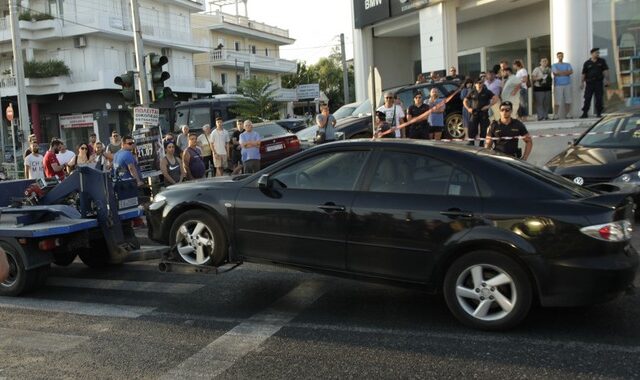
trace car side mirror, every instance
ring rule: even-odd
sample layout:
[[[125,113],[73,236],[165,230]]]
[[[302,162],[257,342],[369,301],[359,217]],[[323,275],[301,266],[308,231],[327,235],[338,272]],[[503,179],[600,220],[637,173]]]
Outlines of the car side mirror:
[[[575,145],[578,139],[576,138],[575,137],[572,141],[568,141],[567,143],[570,147],[571,146]]]
[[[271,188],[272,187],[272,183],[269,177],[270,177],[269,174],[264,174],[262,175],[261,175],[258,181],[258,185],[259,189],[263,190],[267,190]]]

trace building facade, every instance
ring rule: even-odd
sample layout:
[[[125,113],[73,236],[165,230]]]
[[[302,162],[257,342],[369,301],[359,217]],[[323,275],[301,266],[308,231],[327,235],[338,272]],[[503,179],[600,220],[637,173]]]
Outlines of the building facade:
[[[572,78],[573,100],[572,115],[579,115],[582,104],[582,93],[580,89],[580,76],[582,65],[590,56],[589,52],[592,47],[599,47],[610,68],[609,77],[611,83],[605,93],[605,105],[610,110],[624,104],[638,103],[640,99],[640,68],[637,60],[640,55],[640,0],[390,0],[353,0],[354,30],[354,51],[356,98],[361,101],[367,97],[367,82],[371,66],[376,67],[380,73],[383,88],[391,88],[415,82],[418,73],[445,70],[451,66],[458,67],[458,72],[474,78],[503,60],[522,59],[529,73],[538,65],[541,58],[546,57],[553,63],[557,52],[564,51],[565,61],[572,64],[574,72]],[[404,52],[403,56],[398,55],[398,51]],[[532,101],[529,108],[535,109]]]
[[[19,4],[20,34],[25,62],[61,61],[71,70],[68,75],[26,79],[30,118],[32,129],[42,143],[60,135],[71,148],[88,139],[90,133],[95,132],[101,141],[108,142],[111,130],[126,134],[132,130],[132,115],[119,91],[120,87],[113,83],[115,77],[136,68],[130,5],[128,0],[24,0]],[[191,36],[190,14],[205,10],[204,0],[138,0],[145,52],[166,55],[170,62],[163,68],[172,75],[165,85],[184,97],[191,97],[211,92],[211,82],[196,80],[193,63],[193,54],[204,51]],[[4,107],[8,101],[16,102],[17,89],[14,74],[11,30],[6,1],[0,8],[4,15],[0,20],[0,93]],[[73,124],[72,120],[84,120]]]
[[[236,93],[238,85],[243,79],[259,77],[268,78],[276,89],[275,95],[277,100],[285,103],[295,100],[295,90],[281,88],[281,78],[283,74],[296,73],[297,62],[280,58],[279,46],[292,44],[296,41],[289,36],[289,31],[252,20],[245,16],[237,14],[228,14],[217,10],[203,14],[193,14],[191,18],[194,38],[198,39],[200,45],[208,47],[207,53],[194,54],[195,72],[197,78],[210,80],[220,86],[227,93]],[[286,108],[282,113],[287,113]]]

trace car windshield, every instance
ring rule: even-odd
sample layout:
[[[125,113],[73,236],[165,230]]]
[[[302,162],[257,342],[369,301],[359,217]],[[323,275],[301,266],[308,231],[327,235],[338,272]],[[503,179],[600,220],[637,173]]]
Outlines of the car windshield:
[[[356,106],[352,106],[344,105],[334,112],[333,115],[336,120],[338,120],[352,115],[352,114],[357,107]]]
[[[509,166],[527,175],[558,189],[568,192],[573,198],[584,198],[596,195],[597,193],[579,185],[561,176],[552,173],[546,170],[537,167],[530,163],[499,154],[487,152],[485,154],[491,154],[497,159]]]
[[[355,109],[351,115],[352,116],[356,116],[356,117],[368,115],[371,115],[371,103],[368,99]]]
[[[604,119],[598,123],[585,135],[575,144],[587,147],[612,148],[640,148],[640,114],[634,114],[616,115]]]
[[[278,137],[283,136],[289,133],[284,128],[277,124],[266,124],[262,125],[255,125],[254,130],[263,138],[267,138]]]

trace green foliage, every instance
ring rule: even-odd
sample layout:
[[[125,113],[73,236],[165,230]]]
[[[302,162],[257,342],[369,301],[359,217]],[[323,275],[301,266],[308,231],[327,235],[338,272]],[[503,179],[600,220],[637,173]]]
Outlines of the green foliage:
[[[315,64],[307,66],[305,62],[298,62],[296,73],[282,76],[282,87],[287,88],[294,88],[300,84],[319,83],[321,91],[325,93],[329,100],[330,109],[333,111],[345,104],[344,94],[343,73],[341,55],[338,49],[334,48],[332,52],[328,57],[322,58]],[[349,95],[350,101],[355,101],[355,91],[353,67],[349,66],[348,69]]]
[[[212,91],[211,95],[225,94],[226,93],[223,87],[212,81],[211,80]]]
[[[52,15],[35,11],[33,13],[29,10],[28,10],[19,14],[18,19],[24,21],[34,21],[51,20],[55,18]]]
[[[29,61],[24,63],[25,78],[46,78],[58,76],[66,76],[70,75],[71,71],[67,65],[63,61],[59,60],[50,60],[41,62],[33,60],[35,61]]]
[[[238,114],[241,119],[256,118],[256,117],[269,120],[277,119],[279,117],[278,104],[274,97],[275,90],[272,86],[272,82],[267,78],[262,78],[261,77],[241,81],[237,89],[238,93],[243,95],[248,98],[239,102],[234,108],[234,112]]]

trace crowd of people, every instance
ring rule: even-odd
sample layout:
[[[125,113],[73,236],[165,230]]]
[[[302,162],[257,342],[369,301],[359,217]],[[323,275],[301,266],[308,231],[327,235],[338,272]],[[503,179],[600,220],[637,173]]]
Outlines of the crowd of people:
[[[557,52],[557,61],[551,65],[547,58],[542,58],[529,75],[522,60],[516,59],[511,64],[504,59],[488,71],[480,73],[479,78],[474,79],[460,75],[455,67],[451,67],[447,76],[441,75],[436,71],[429,74],[419,74],[416,84],[452,81],[460,83],[460,89],[452,96],[459,96],[463,103],[463,125],[470,145],[474,145],[476,140],[481,147],[486,144],[497,150],[526,159],[531,151],[532,142],[524,124],[528,119],[528,91],[532,89],[537,120],[550,120],[549,113],[553,97],[553,119],[571,118],[570,111],[572,100],[571,80],[573,69],[570,63],[565,62],[563,52]],[[438,98],[438,89],[432,88],[427,99],[423,99],[423,94],[419,89],[414,92],[413,103],[407,109],[393,92],[384,93],[384,104],[377,109],[376,120],[377,137],[387,137],[441,140],[444,127],[445,99]],[[603,88],[608,85],[608,68],[605,60],[599,57],[599,48],[593,48],[589,59],[582,65],[581,88],[585,89],[581,118],[587,118],[593,96],[595,98],[595,115],[600,118],[603,110]],[[500,139],[507,137],[520,137],[525,143],[524,153],[518,148],[517,139]]]

